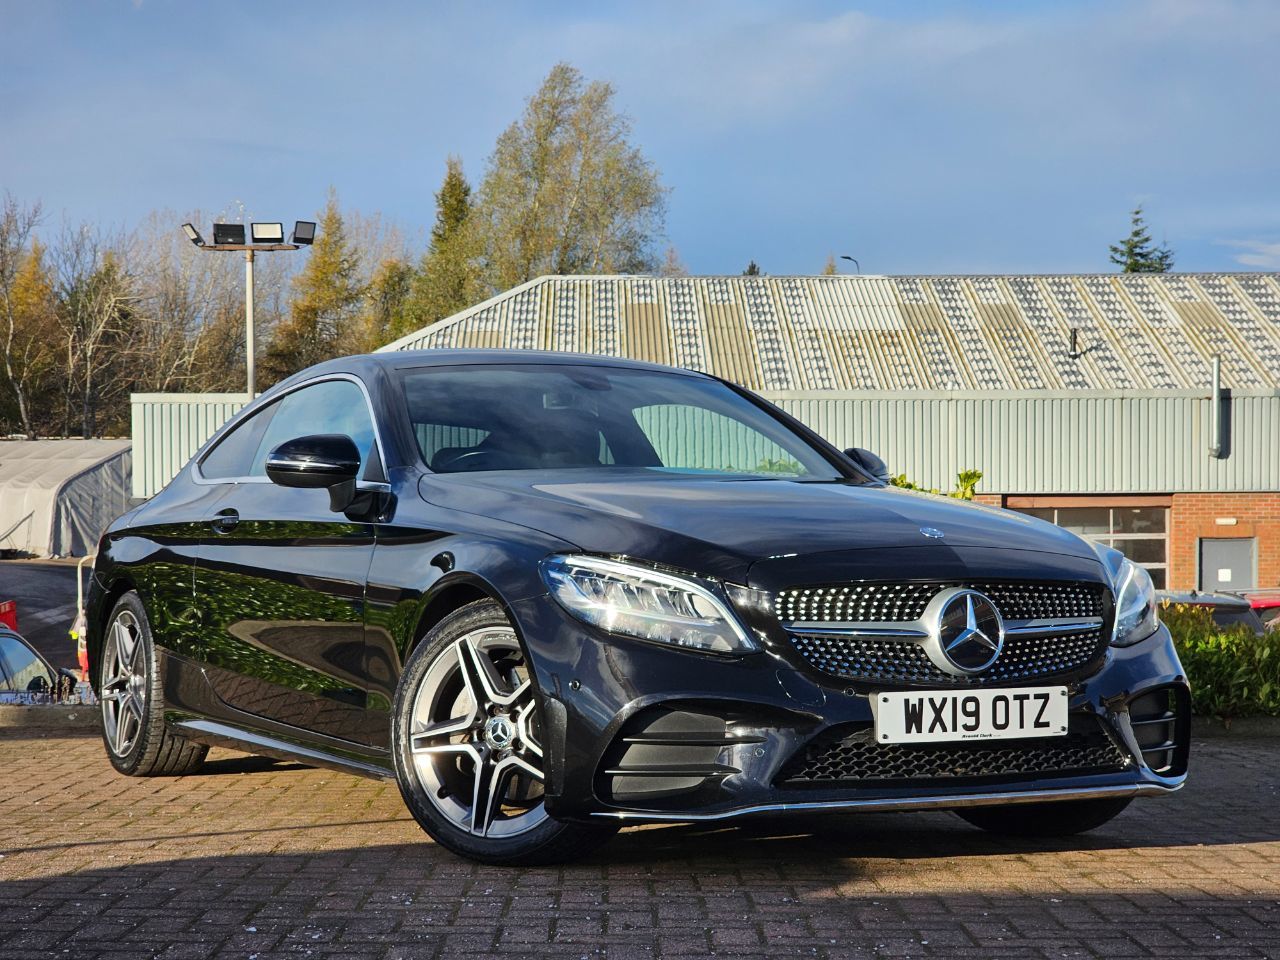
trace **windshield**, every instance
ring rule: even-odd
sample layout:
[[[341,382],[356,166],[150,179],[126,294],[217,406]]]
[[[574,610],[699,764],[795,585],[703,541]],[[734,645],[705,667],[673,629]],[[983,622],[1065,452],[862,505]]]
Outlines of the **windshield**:
[[[509,364],[416,368],[401,375],[409,416],[425,463],[435,472],[490,471],[538,469],[639,469],[662,473],[833,479],[843,476],[823,455],[756,405],[718,381],[679,374],[591,366]]]

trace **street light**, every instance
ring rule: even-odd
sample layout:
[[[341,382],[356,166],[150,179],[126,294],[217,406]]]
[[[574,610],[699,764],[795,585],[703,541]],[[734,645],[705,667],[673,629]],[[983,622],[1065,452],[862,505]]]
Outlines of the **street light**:
[[[300,221],[296,221],[295,226],[291,238],[291,242],[303,245],[311,245],[314,240],[316,228],[316,222]]]
[[[283,223],[251,223],[251,234],[252,242],[256,244],[271,244],[284,242]]]
[[[860,274],[860,265],[858,261],[851,256],[847,255],[841,255],[840,259],[851,261],[855,266],[857,273]]]
[[[246,306],[246,365],[248,398],[252,400],[256,393],[255,372],[254,279],[254,261],[256,252],[297,251],[302,244],[309,245],[314,241],[315,224],[307,222],[309,229],[304,238],[298,231],[305,223],[300,221],[295,227],[294,243],[283,243],[283,223],[251,223],[251,243],[245,243],[245,228],[243,224],[215,223],[213,229],[214,243],[206,244],[197,229],[190,223],[183,224],[182,228],[187,237],[200,249],[208,251],[244,251],[246,268],[245,300]]]

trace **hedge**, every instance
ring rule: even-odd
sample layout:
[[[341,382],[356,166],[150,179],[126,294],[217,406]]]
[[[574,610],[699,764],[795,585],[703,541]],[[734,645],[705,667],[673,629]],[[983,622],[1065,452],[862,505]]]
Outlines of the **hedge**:
[[[1191,685],[1193,714],[1228,719],[1252,716],[1280,716],[1280,631],[1270,630],[1260,636],[1246,626],[1220,627],[1213,622],[1211,610],[1203,605],[1163,604],[1159,615],[1169,629]]]

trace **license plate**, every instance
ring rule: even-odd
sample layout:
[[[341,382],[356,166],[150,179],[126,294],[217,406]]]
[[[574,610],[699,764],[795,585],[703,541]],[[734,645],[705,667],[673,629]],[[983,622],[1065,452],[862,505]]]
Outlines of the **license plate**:
[[[1053,687],[952,692],[934,691],[877,693],[872,695],[876,742],[883,743],[910,743],[1065,736],[1068,725],[1068,699],[1066,687]]]

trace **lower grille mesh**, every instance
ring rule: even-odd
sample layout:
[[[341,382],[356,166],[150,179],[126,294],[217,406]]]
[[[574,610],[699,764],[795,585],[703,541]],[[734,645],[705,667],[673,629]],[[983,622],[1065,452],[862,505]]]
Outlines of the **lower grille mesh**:
[[[796,785],[857,781],[861,782],[950,780],[1021,776],[1049,777],[1122,770],[1128,763],[1127,758],[1101,730],[1084,730],[1077,725],[1067,736],[1016,741],[927,744],[876,744],[868,727],[847,737],[821,737],[789,762],[778,779],[785,784]]]

